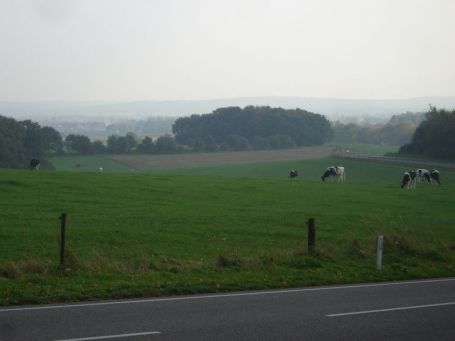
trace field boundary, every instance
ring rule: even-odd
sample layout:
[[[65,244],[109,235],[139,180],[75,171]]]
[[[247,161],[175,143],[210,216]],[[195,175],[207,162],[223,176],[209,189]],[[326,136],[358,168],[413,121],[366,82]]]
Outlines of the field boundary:
[[[455,163],[427,160],[421,160],[404,158],[387,156],[382,156],[363,154],[352,153],[342,152],[332,152],[330,156],[345,159],[349,159],[358,160],[371,161],[384,162],[395,163],[426,166],[430,168],[439,167],[452,170],[455,170]]]
[[[167,169],[178,168],[188,168],[218,165],[237,164],[248,164],[262,162],[301,160],[329,157],[334,148],[323,146],[315,146],[313,147],[305,147],[288,149],[249,151],[238,151],[220,152],[198,153],[170,154],[157,155],[157,154],[110,155],[106,157],[121,163],[122,163],[139,170]]]

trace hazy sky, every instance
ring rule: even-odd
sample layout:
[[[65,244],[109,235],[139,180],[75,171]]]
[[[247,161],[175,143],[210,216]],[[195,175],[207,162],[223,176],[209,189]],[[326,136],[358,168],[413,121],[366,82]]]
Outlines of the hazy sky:
[[[455,96],[455,0],[169,0],[0,0],[0,101],[58,100],[152,100],[205,99],[253,96],[286,96],[360,98],[403,98],[421,96]]]

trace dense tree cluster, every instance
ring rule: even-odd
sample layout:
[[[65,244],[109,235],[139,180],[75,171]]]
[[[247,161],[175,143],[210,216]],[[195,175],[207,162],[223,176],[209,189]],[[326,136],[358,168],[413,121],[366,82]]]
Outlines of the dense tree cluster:
[[[401,145],[410,142],[415,131],[418,125],[424,120],[424,113],[406,113],[399,115],[395,115],[385,124],[377,124],[364,126],[354,123],[350,123],[344,124],[336,121],[332,126],[333,130],[333,142],[342,143],[355,143],[378,144]]]
[[[431,106],[429,112],[425,114],[425,119],[418,127],[413,135],[411,143],[405,145],[400,148],[400,154],[407,154],[420,155],[444,159],[455,159],[455,110],[450,111],[443,109],[438,109]]]
[[[299,109],[287,110],[281,108],[261,107],[248,106],[243,109],[236,107],[220,108],[210,114],[198,115],[178,119],[173,126],[174,135],[166,134],[154,139],[148,136],[142,139],[132,132],[128,132],[124,135],[114,134],[109,136],[106,143],[99,141],[91,141],[88,136],[80,134],[68,134],[63,141],[61,135],[52,127],[42,127],[37,123],[29,120],[20,122],[13,119],[0,116],[0,167],[26,167],[31,158],[40,158],[57,154],[73,154],[77,155],[143,153],[152,154],[178,153],[196,151],[205,151],[286,148],[307,145],[320,145],[328,140],[332,132],[329,122],[325,117]]]
[[[17,121],[11,118],[0,116],[0,167],[22,167],[27,166],[31,158],[40,158],[46,155],[53,155],[59,153],[62,149],[63,145],[61,136],[54,128],[48,127],[42,127],[37,123],[29,120],[21,121]]]
[[[106,153],[115,154],[129,154],[133,153],[156,154],[160,154],[182,152],[184,149],[177,147],[174,137],[168,134],[159,137],[154,140],[151,137],[147,136],[141,140],[135,133],[129,131],[125,136],[113,135],[109,136],[105,150]]]
[[[329,121],[323,116],[299,109],[289,110],[279,108],[246,106],[243,110],[239,107],[230,107],[218,109],[209,114],[191,116],[177,119],[173,126],[173,131],[177,143],[196,151],[237,150],[254,149],[287,148],[296,146],[321,145],[329,139],[332,132]]]

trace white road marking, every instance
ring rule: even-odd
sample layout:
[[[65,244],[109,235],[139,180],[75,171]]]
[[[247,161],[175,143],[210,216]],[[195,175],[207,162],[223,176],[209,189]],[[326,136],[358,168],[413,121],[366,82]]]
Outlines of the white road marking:
[[[324,315],[327,317],[336,317],[343,316],[356,315],[367,314],[384,312],[395,311],[403,310],[416,309],[433,307],[444,306],[455,305],[455,302],[448,302],[444,303],[430,304],[425,305],[409,306],[403,307],[399,307],[383,309],[372,310],[353,312],[341,313]]]
[[[134,333],[124,334],[111,335],[99,336],[92,337],[78,338],[68,339],[56,340],[59,341],[77,341],[92,340],[109,339],[114,338],[129,337],[140,336],[149,335],[160,334],[160,332],[158,331],[153,331],[149,332]]]
[[[242,292],[226,294],[212,294],[204,295],[184,296],[161,298],[142,299],[114,301],[98,302],[74,304],[49,305],[28,307],[8,308],[0,309],[0,313],[5,313],[19,311],[25,311],[72,308],[79,308],[97,306],[99,306],[133,304],[138,304],[170,301],[191,300],[207,299],[236,297],[281,294],[312,291],[339,290],[362,288],[403,285],[426,284],[433,283],[448,282],[455,281],[455,278],[445,278],[441,279],[408,281],[362,284],[336,286],[324,287],[305,288],[263,291],[247,292]]]

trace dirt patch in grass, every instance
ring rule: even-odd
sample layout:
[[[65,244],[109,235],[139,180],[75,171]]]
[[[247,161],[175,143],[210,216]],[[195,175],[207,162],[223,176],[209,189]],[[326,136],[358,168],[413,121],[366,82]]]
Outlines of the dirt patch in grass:
[[[107,157],[128,165],[138,170],[149,170],[159,168],[187,168],[213,165],[234,164],[240,164],[275,161],[301,160],[328,157],[332,151],[331,147],[320,146],[318,147],[308,147],[280,150],[258,151],[225,152],[211,153],[193,153],[165,155],[111,155]]]

